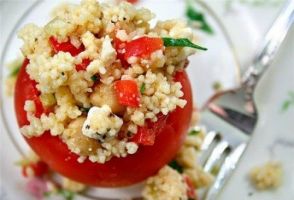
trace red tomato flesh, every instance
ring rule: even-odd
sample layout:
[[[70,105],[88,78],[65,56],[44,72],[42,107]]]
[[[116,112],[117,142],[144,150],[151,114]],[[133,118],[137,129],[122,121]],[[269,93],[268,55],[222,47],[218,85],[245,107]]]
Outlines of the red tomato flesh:
[[[137,84],[134,80],[119,80],[114,83],[114,90],[116,91],[116,95],[118,99],[118,101],[121,105],[133,107],[139,107],[140,103],[140,93]]]
[[[115,157],[103,164],[96,163],[86,160],[82,164],[77,161],[79,156],[71,152],[63,141],[57,136],[52,136],[48,131],[39,137],[25,138],[27,142],[35,152],[39,155],[41,159],[45,161],[51,169],[69,178],[89,185],[101,187],[117,187],[130,185],[141,181],[154,174],[167,163],[173,159],[184,141],[189,125],[193,108],[192,105],[192,99],[191,86],[187,75],[185,71],[179,72],[175,75],[175,81],[180,81],[183,87],[182,90],[185,93],[183,98],[187,100],[187,105],[183,108],[176,108],[173,112],[169,113],[162,128],[157,132],[153,146],[140,146],[137,152],[124,158],[117,158]],[[21,127],[28,124],[28,122],[24,108],[24,104],[26,100],[31,99],[32,93],[34,86],[25,70],[25,65],[20,70],[16,84],[15,93],[15,107],[18,124]]]

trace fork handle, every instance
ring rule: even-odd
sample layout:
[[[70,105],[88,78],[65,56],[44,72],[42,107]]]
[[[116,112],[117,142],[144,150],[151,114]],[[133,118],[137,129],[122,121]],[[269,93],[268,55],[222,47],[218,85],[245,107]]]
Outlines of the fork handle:
[[[262,46],[258,50],[254,58],[252,63],[247,70],[242,78],[242,86],[245,86],[247,88],[251,88],[252,93],[257,83],[260,78],[264,73],[273,60],[278,51],[278,50],[286,36],[294,20],[294,0],[288,0],[280,12],[277,18],[267,33],[264,41]]]

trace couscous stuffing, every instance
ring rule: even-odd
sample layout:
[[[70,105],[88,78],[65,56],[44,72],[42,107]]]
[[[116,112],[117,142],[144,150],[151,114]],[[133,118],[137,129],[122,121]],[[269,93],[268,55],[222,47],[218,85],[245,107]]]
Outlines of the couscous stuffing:
[[[152,28],[149,21],[155,16],[147,9],[142,8],[138,9],[126,2],[115,5],[109,5],[93,0],[83,0],[80,5],[64,4],[55,9],[53,13],[53,19],[46,25],[42,27],[33,24],[29,24],[19,31],[18,35],[24,43],[21,49],[27,63],[26,72],[35,84],[41,102],[34,100],[27,100],[24,107],[29,123],[21,128],[21,132],[27,137],[38,137],[48,130],[52,136],[60,137],[72,152],[79,156],[78,161],[83,162],[87,159],[93,162],[104,163],[114,157],[125,157],[130,154],[135,154],[140,147],[132,138],[145,126],[146,122],[157,122],[159,116],[167,116],[177,108],[184,108],[188,101],[183,98],[184,94],[181,83],[174,80],[175,74],[185,68],[187,64],[187,57],[195,52],[196,45],[191,45],[195,38],[191,30],[184,22],[177,20],[160,21]],[[193,167],[183,155],[181,161],[185,165]],[[162,170],[163,175],[175,172],[168,168]],[[194,153],[191,147],[183,147],[184,152]],[[180,184],[181,179],[174,177],[175,184]],[[43,107],[43,112],[39,112],[40,103]],[[177,188],[181,193],[184,188]],[[147,141],[152,145],[152,141]]]

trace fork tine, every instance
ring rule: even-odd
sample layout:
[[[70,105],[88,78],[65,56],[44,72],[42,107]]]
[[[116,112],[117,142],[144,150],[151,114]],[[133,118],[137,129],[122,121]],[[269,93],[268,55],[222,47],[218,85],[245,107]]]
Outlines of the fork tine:
[[[232,173],[234,170],[241,156],[246,148],[247,144],[246,143],[242,143],[237,147],[235,149],[225,160],[223,165],[222,165],[220,170],[213,184],[210,188],[208,192],[206,194],[204,200],[215,200],[220,190],[229,178]]]
[[[205,166],[204,165],[207,161],[213,150],[218,143],[221,139],[222,137],[220,133],[212,131],[211,131],[206,134],[205,138],[201,147],[201,156],[200,156],[198,161],[201,166]]]
[[[219,165],[223,164],[218,162],[222,159],[221,158],[227,155],[231,152],[231,148],[228,142],[226,141],[220,141],[217,145],[213,150],[211,154],[208,159],[204,165],[203,170],[207,172],[211,172],[212,169],[217,166],[217,163],[219,163]]]

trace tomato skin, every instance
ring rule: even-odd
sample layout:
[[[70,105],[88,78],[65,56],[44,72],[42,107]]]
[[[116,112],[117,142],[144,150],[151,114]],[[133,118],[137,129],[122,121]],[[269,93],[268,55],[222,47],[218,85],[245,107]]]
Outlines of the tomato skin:
[[[127,0],[128,2],[134,4],[138,2],[138,0]]]
[[[48,165],[44,162],[43,161],[39,161],[35,163],[29,163],[31,164],[22,167],[22,173],[24,177],[28,177],[30,175],[28,174],[27,173],[28,168],[32,168],[31,169],[33,172],[33,176],[37,177],[41,177],[47,174],[49,171]]]
[[[57,136],[51,136],[48,131],[39,137],[24,138],[34,151],[39,155],[42,160],[46,162],[51,169],[71,179],[90,185],[100,187],[117,187],[130,185],[139,182],[156,173],[159,169],[172,160],[181,146],[185,138],[189,125],[193,108],[192,105],[192,97],[191,86],[186,72],[178,72],[175,77],[175,81],[181,82],[184,94],[183,98],[187,100],[187,104],[183,109],[178,107],[173,112],[168,114],[165,126],[161,128],[157,134],[154,145],[150,146],[141,146],[135,154],[122,158],[118,158],[114,157],[109,161],[104,164],[94,163],[88,160],[82,163],[77,162],[78,156],[70,151],[65,143]],[[24,108],[24,104],[27,99],[31,98],[32,83],[23,66],[20,71],[16,84],[15,95],[15,107],[18,123],[20,127],[28,124],[28,122]]]

